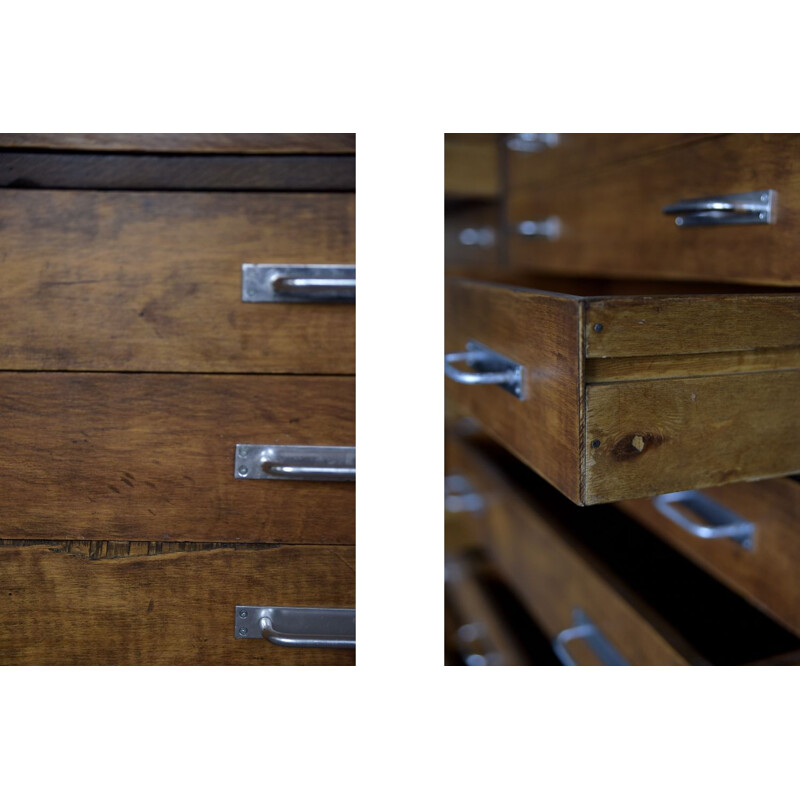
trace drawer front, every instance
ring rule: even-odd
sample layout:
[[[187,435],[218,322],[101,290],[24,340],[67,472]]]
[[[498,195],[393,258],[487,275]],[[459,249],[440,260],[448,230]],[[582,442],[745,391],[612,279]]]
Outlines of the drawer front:
[[[0,665],[287,665],[354,664],[354,650],[281,647],[263,640],[235,639],[235,605],[274,605],[353,608],[355,597],[353,547],[213,546],[208,549],[187,549],[160,543],[134,542],[88,550],[83,543],[55,542],[27,545],[3,542],[0,546]]]
[[[516,492],[484,462],[465,451],[458,466],[487,501],[482,520],[486,545],[504,577],[515,590],[544,631],[552,639],[574,626],[574,611],[581,610],[588,615],[604,637],[631,665],[672,665],[688,663],[687,657],[665,638],[592,562],[568,544],[559,525],[547,510],[547,501],[535,505],[527,498]],[[568,649],[579,664],[600,664],[597,655],[584,643],[578,641]]]
[[[746,523],[752,526],[752,540],[724,538],[707,539],[699,538],[697,524],[714,526],[725,522],[726,518],[695,516],[685,508],[678,508],[689,529],[660,512],[652,500],[638,500],[620,504],[623,510],[754,604],[796,633],[800,633],[800,588],[797,577],[800,566],[800,539],[797,534],[800,517],[800,482],[787,478],[708,489],[701,494],[740,518],[737,531],[750,530]]]
[[[27,373],[3,375],[3,424],[0,431],[0,535],[4,538],[288,542],[353,544],[355,483],[272,480],[237,480],[234,475],[235,445],[241,443],[353,446],[355,442],[355,379],[340,377],[319,377]]]
[[[671,148],[560,184],[513,186],[509,195],[509,226],[516,231],[521,222],[558,217],[561,230],[557,240],[515,234],[509,239],[510,263],[520,268],[583,276],[677,278],[800,286],[800,272],[795,255],[800,242],[796,220],[800,212],[800,186],[794,166],[800,158],[800,137],[793,134],[733,134],[700,140],[681,147]],[[770,190],[778,192],[776,224],[678,227],[675,215],[665,214],[662,209],[683,200]]]
[[[501,172],[499,157],[500,151],[499,136],[495,134],[446,134],[445,139],[445,195],[450,198],[473,199],[492,199],[500,194],[500,176]]]
[[[445,263],[448,271],[462,274],[495,271],[501,266],[500,262],[502,249],[500,219],[500,212],[498,206],[487,204],[460,204],[446,210],[445,221]]]
[[[0,192],[0,248],[3,261],[4,290],[0,299],[0,370],[114,370],[172,372],[255,372],[345,374],[354,372],[354,305],[242,302],[242,263],[354,263],[354,194],[320,194],[65,192],[4,190]]]
[[[521,291],[469,281],[447,281],[445,319],[446,350],[449,354],[463,352],[469,341],[475,341],[524,367],[522,399],[496,385],[468,385],[447,381],[447,394],[463,413],[476,419],[496,438],[575,502],[581,502],[581,436],[580,425],[581,391],[580,308],[573,298]]]
[[[677,149],[696,140],[721,136],[717,134],[654,133],[646,134],[616,133],[606,134],[567,134],[537,134],[535,140],[526,142],[520,140],[521,134],[510,134],[506,137],[507,159],[506,167],[509,195],[516,195],[534,187],[557,188],[562,182],[579,183],[589,174],[661,151]]]
[[[0,133],[0,148],[45,149],[91,151],[161,152],[174,153],[350,153],[355,152],[355,134],[349,133],[318,134],[310,133],[70,133]]]

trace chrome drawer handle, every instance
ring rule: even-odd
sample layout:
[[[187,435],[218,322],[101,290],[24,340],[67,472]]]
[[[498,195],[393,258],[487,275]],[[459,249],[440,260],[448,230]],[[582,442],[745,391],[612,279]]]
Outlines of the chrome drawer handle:
[[[653,498],[654,507],[664,516],[692,535],[702,539],[716,539],[727,538],[735,541],[747,550],[753,550],[755,543],[755,525],[701,492],[693,490],[663,494]],[[680,511],[677,505],[683,505],[705,522],[697,522]]]
[[[556,147],[559,142],[559,133],[517,133],[510,136],[506,139],[506,147],[514,151],[529,153],[537,152]]]
[[[465,246],[476,246],[488,248],[494,245],[495,239],[494,229],[490,227],[484,227],[480,228],[465,228],[460,231],[458,237],[460,243]]]
[[[524,374],[524,367],[494,352],[477,342],[471,340],[467,342],[465,352],[445,354],[445,376],[456,382],[469,385],[497,385],[523,400]],[[470,366],[474,371],[468,372],[458,369],[453,364],[464,363]]]
[[[243,444],[237,444],[235,452],[235,478],[240,479],[264,479],[320,481],[355,481],[356,474],[355,457],[355,447]]]
[[[249,264],[242,264],[242,301],[249,302],[310,303],[308,302],[355,302],[355,266],[349,265]]]
[[[294,647],[355,648],[355,609],[295,607],[247,606],[237,605],[235,609],[235,639],[265,639],[275,645]]]
[[[576,662],[567,650],[567,646],[570,642],[580,639],[584,640],[603,664],[609,666],[629,666],[629,664],[603,635],[582,609],[574,609],[572,613],[573,621],[573,627],[561,631],[552,642],[552,647],[556,655],[564,666],[578,666]]]
[[[761,190],[753,192],[683,200],[662,209],[663,213],[676,215],[675,224],[680,227],[723,225],[775,224],[777,215],[777,192],[773,190]]]
[[[517,224],[517,232],[521,235],[528,237],[541,238],[548,240],[555,240],[559,238],[561,233],[561,225],[560,218],[556,216],[551,216],[543,220],[525,220]]]
[[[452,513],[475,513],[481,511],[484,507],[483,497],[477,492],[463,475],[457,474],[445,476],[445,510]]]

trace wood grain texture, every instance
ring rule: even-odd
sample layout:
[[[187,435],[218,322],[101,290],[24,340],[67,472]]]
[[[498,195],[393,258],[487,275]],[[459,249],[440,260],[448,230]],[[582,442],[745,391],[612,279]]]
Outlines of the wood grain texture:
[[[146,155],[37,153],[6,151],[0,153],[0,187],[52,189],[156,190],[317,191],[355,191],[355,157],[332,155],[298,156],[165,155],[155,156]]]
[[[12,665],[352,665],[355,651],[279,647],[262,640],[235,640],[234,635],[234,609],[236,604],[355,607],[354,547],[280,547],[246,549],[230,547],[162,554],[93,559],[49,545],[35,544],[27,546],[1,546],[0,553],[0,664]]]
[[[297,263],[354,263],[354,194],[137,193],[5,190],[0,192],[0,263],[5,288],[0,296],[0,370],[103,370],[213,372],[354,373],[354,306],[348,305],[242,303],[241,297],[241,264],[252,262]]]
[[[663,151],[679,148],[701,139],[716,138],[722,134],[652,133],[638,134],[632,133],[582,134],[560,134],[557,146],[530,153],[508,150],[507,163],[509,193],[516,194],[531,187],[554,186],[565,182],[572,183],[582,181],[586,175],[602,169]]]
[[[244,153],[355,153],[355,133],[332,133],[328,134],[310,133],[6,133],[0,135],[0,148],[9,148],[104,151]]]
[[[800,370],[589,385],[586,389],[586,473],[584,501],[588,504],[636,498],[691,488],[701,488],[748,480],[780,476],[800,471],[800,420],[797,414],[797,398],[800,391]]]
[[[0,537],[14,539],[93,539],[282,542],[352,544],[354,540],[354,484],[234,479],[235,443],[353,445],[355,441],[354,378],[58,373],[10,373],[0,376],[0,486]]]
[[[500,143],[499,134],[445,134],[445,196],[454,198],[491,199],[498,196],[501,190]]]
[[[445,316],[447,352],[463,352],[468,340],[475,340],[525,367],[527,378],[526,395],[523,401],[497,386],[470,386],[447,381],[447,393],[460,407],[464,414],[475,417],[501,442],[575,502],[580,502],[581,490],[582,409],[581,392],[583,381],[581,305],[575,298],[545,293],[512,289],[478,282],[450,280],[447,284]]]
[[[621,509],[768,614],[800,635],[800,583],[796,580],[800,567],[800,482],[786,478],[707,489],[703,493],[756,525],[754,549],[750,552],[731,540],[703,540],[689,534],[659,512],[650,500],[636,500],[620,503]]]
[[[589,276],[676,278],[800,286],[800,269],[796,255],[800,240],[800,174],[796,168],[800,158],[800,136],[793,134],[733,134],[695,142],[585,176],[572,183],[509,192],[509,222],[513,225],[522,220],[558,216],[562,222],[562,236],[556,241],[537,240],[516,235],[509,242],[510,262],[520,268],[536,267],[537,271]],[[662,213],[662,208],[680,200],[738,193],[772,188],[778,192],[778,219],[775,225],[701,227],[681,229],[675,225],[674,218]]]
[[[800,293],[793,292],[785,294],[743,294],[710,296],[706,295],[666,297],[653,296],[597,298],[587,299],[586,328],[586,357],[616,357],[725,352],[800,346]],[[597,325],[603,326],[599,332],[594,329]]]

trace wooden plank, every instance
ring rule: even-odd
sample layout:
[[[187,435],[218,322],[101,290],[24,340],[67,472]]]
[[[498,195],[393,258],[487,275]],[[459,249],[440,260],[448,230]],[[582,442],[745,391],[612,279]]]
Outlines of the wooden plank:
[[[242,303],[241,297],[241,264],[249,262],[300,263],[354,263],[354,194],[142,193],[5,190],[0,193],[0,258],[4,288],[0,298],[0,370],[108,370],[202,372],[354,373],[354,306],[348,305]]]
[[[492,199],[498,197],[501,191],[500,178],[501,173],[500,160],[500,143],[498,134],[445,134],[445,196],[452,198]]]
[[[574,183],[511,191],[509,198],[509,224],[556,215],[562,220],[562,235],[556,242],[515,235],[509,240],[510,260],[517,268],[584,276],[677,278],[800,286],[800,266],[795,255],[800,244],[800,174],[796,168],[800,155],[800,136],[793,134],[733,134],[696,142],[584,176]],[[662,208],[680,200],[754,191],[774,188],[778,194],[778,224],[679,228],[672,217],[662,213]]]
[[[261,640],[234,639],[234,609],[237,604],[331,607],[355,607],[354,547],[281,547],[249,549],[217,548],[207,550],[110,558],[93,558],[41,544],[0,547],[0,664],[34,665],[353,665],[355,651],[280,647]]]
[[[583,367],[581,335],[581,303],[575,298],[542,292],[518,290],[477,282],[452,280],[447,282],[445,315],[447,352],[462,352],[468,340],[474,340],[525,367],[527,376],[525,398],[521,400],[497,386],[469,386],[447,381],[447,393],[461,408],[463,413],[474,417],[503,444],[536,469],[543,477],[576,502],[581,500],[582,405]]]
[[[702,139],[717,138],[722,134],[656,133],[604,133],[598,134],[564,133],[559,135],[557,145],[532,153],[509,150],[507,164],[509,192],[515,194],[531,187],[552,186],[565,182],[581,181],[588,173],[663,151],[679,148]]]
[[[755,525],[756,530],[753,550],[746,550],[736,542],[727,539],[705,540],[692,536],[660,513],[649,499],[628,501],[620,504],[622,510],[778,621],[800,635],[800,583],[796,580],[800,567],[800,535],[797,530],[800,519],[800,481],[785,478],[707,489],[703,493]]]
[[[0,377],[0,486],[0,538],[49,539],[240,541],[352,544],[354,540],[354,488],[354,484],[234,479],[235,443],[353,445],[355,441],[354,378],[60,373],[14,373]]]
[[[656,379],[738,373],[746,373],[800,368],[800,348],[766,348],[756,350],[725,353],[708,353],[685,355],[645,356],[626,358],[591,358],[586,361],[586,383],[595,383],[630,380]]]
[[[588,385],[586,389],[586,473],[584,502],[588,504],[636,498],[691,488],[701,488],[800,472],[800,419],[797,414],[797,398],[800,391],[800,369],[782,371]]]
[[[616,357],[725,352],[766,348],[800,347],[800,293],[783,294],[743,294],[710,296],[706,295],[663,297],[655,296],[592,298],[587,301],[586,324],[586,357]]]
[[[0,148],[10,148],[103,151],[184,152],[236,153],[355,153],[355,134],[349,133],[91,133],[0,133]]]
[[[327,191],[355,191],[355,158],[350,156],[321,155],[233,156],[162,155],[158,156],[142,155],[36,153],[8,151],[0,153],[0,187],[38,189],[170,190]]]

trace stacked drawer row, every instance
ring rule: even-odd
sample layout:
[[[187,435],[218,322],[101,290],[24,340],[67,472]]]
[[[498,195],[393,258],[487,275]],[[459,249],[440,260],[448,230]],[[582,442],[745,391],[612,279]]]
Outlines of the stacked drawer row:
[[[243,302],[242,263],[354,264],[354,139],[348,135],[3,135],[0,140],[5,187],[0,189],[0,247],[5,286],[0,296],[0,397],[4,422],[0,436],[0,587],[0,662],[8,664],[352,664],[352,650],[276,647],[267,642],[236,638],[236,605],[354,607],[354,484],[236,479],[236,443],[354,446],[354,306],[345,304]]]
[[[465,481],[472,469],[483,540],[479,545],[528,608],[565,663],[792,663],[800,626],[794,609],[800,500],[792,474],[800,471],[800,427],[793,409],[800,384],[800,297],[800,277],[791,255],[800,231],[793,223],[794,181],[791,166],[800,162],[798,137],[721,135],[528,135],[495,136],[504,194],[499,199],[506,258],[467,273],[448,255],[446,323],[448,420],[467,417],[505,450],[458,460],[451,455],[470,446],[455,433],[447,471]],[[743,225],[740,206],[709,211],[707,198],[757,193],[768,205],[767,220]],[[631,622],[631,613],[655,623],[656,636]],[[668,215],[663,208],[692,197],[704,199]],[[696,585],[697,596],[670,593],[670,585]]]

